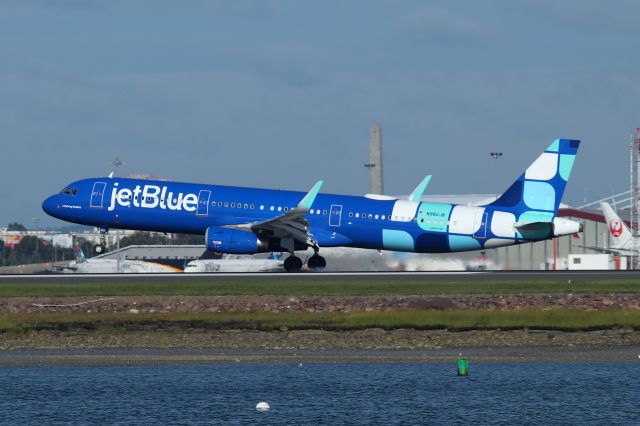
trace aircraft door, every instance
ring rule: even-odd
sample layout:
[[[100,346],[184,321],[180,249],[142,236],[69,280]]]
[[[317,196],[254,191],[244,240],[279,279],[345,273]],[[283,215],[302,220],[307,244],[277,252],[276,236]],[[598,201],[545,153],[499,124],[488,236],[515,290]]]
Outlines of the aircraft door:
[[[211,192],[210,190],[200,190],[198,198],[197,216],[208,216],[209,203]]]
[[[103,206],[104,196],[106,184],[105,182],[95,182],[92,191],[90,203],[90,207],[95,208],[102,208]]]
[[[340,205],[331,205],[329,220],[329,225],[332,226],[339,227],[341,223],[342,206]]]
[[[486,238],[486,230],[488,215],[487,211],[482,213],[477,213],[475,217],[475,223],[474,230],[475,228],[479,229],[473,234],[473,237],[478,238]]]

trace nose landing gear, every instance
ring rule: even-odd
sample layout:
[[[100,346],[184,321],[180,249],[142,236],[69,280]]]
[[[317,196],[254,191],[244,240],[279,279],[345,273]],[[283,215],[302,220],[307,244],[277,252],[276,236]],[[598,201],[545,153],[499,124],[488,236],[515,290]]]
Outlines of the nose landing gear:
[[[100,242],[94,248],[94,249],[97,254],[101,254],[105,252],[106,252],[106,233],[108,232],[108,228],[101,228],[99,229],[100,235]]]

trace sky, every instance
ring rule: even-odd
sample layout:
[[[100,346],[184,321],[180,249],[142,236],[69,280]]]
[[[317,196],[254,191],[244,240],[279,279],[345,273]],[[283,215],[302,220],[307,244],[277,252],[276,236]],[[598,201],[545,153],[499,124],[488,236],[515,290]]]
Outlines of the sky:
[[[63,225],[40,210],[43,199],[76,179],[108,175],[117,156],[125,163],[116,174],[149,173],[160,178],[217,184],[307,190],[319,179],[324,179],[323,193],[366,194],[369,129],[375,121],[382,126],[385,193],[408,194],[426,174],[433,174],[428,194],[501,193],[557,137],[583,140],[564,201],[574,205],[628,190],[629,135],[640,123],[640,2],[632,0],[598,1],[565,0],[411,1],[266,1],[6,0],[0,3],[0,155],[3,173],[0,182],[0,227],[16,220],[30,226],[37,217],[42,227]],[[498,161],[490,157],[492,150],[505,153]]]

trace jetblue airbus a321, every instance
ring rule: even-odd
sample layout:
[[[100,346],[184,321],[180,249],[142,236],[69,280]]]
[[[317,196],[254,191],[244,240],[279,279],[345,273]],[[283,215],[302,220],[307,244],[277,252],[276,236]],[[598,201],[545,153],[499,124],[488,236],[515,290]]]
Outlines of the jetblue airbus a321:
[[[105,232],[113,228],[179,233],[204,234],[207,248],[212,251],[236,254],[249,254],[271,251],[281,251],[290,253],[284,264],[286,271],[301,271],[302,261],[293,252],[311,247],[316,253],[308,259],[309,270],[322,270],[327,262],[318,254],[322,247],[346,246],[372,249],[430,253],[437,253],[479,250],[537,241],[580,232],[582,224],[556,216],[580,142],[576,140],[559,139],[554,141],[498,199],[484,206],[470,206],[420,201],[430,175],[405,199],[377,195],[351,196],[319,193],[323,181],[318,181],[308,193],[289,191],[109,177],[85,179],[74,182],[44,201],[43,210],[50,215],[66,221],[99,227],[102,237],[97,251],[104,250]]]

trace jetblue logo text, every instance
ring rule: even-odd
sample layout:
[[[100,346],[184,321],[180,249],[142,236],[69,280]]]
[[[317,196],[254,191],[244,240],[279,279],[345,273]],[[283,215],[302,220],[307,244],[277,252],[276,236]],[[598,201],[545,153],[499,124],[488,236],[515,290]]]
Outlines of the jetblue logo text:
[[[124,188],[118,188],[118,183],[115,183],[112,191],[110,204],[108,210],[113,211],[116,205],[124,207],[159,208],[179,211],[182,210],[192,212],[197,209],[198,199],[197,195],[192,193],[185,194],[168,191],[168,186],[145,185],[142,187],[138,184],[134,189]]]

